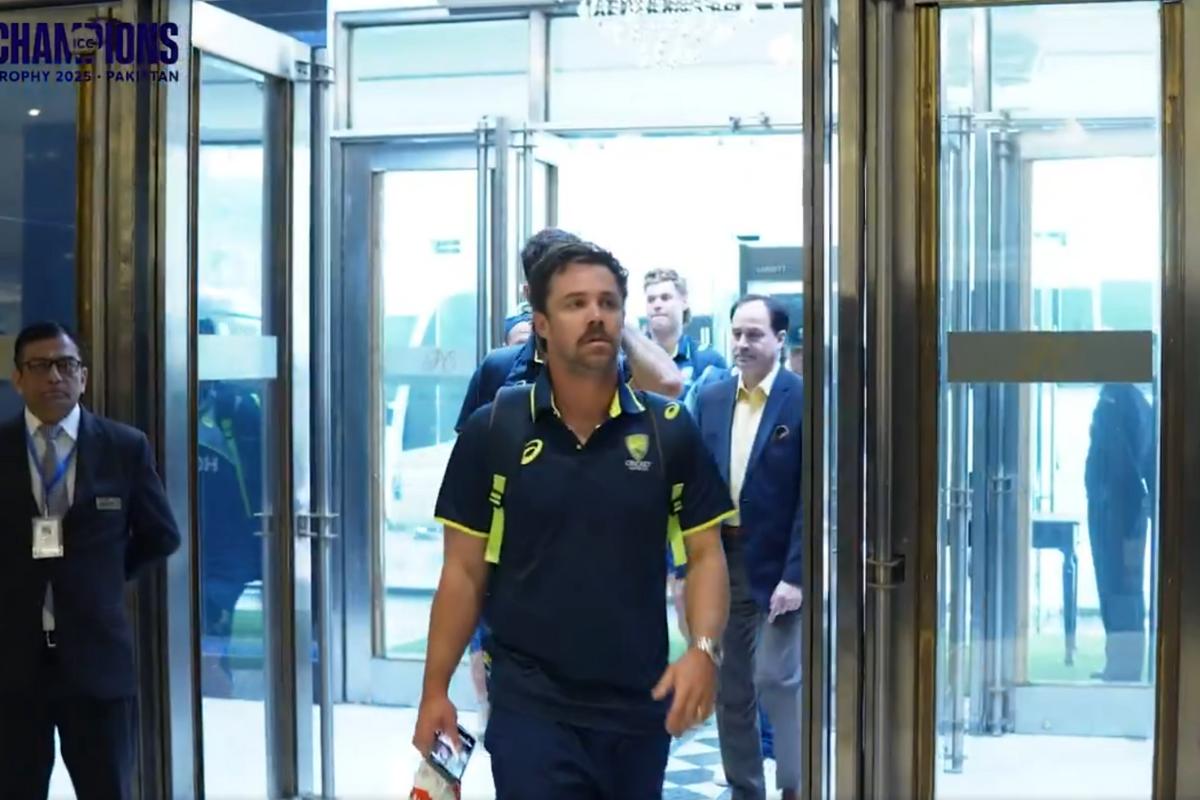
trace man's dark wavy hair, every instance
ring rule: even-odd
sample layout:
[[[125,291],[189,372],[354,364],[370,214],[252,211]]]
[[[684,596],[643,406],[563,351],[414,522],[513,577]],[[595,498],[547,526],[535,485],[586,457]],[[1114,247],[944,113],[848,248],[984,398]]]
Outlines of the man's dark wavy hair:
[[[577,243],[582,241],[579,236],[557,228],[545,228],[532,236],[527,242],[522,250],[521,255],[522,267],[527,283],[530,279],[530,275],[533,267],[546,253],[550,248],[558,244],[569,243]]]
[[[553,277],[572,264],[589,264],[603,266],[609,269],[615,277],[623,304],[628,297],[628,273],[612,253],[594,244],[580,240],[562,242],[551,246],[533,266],[528,277],[530,303],[534,311],[545,313],[550,284]]]

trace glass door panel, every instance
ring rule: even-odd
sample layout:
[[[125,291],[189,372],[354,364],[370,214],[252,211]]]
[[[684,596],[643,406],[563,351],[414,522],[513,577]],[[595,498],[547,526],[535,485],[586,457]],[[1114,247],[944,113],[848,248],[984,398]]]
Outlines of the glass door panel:
[[[207,797],[288,797],[312,791],[314,784],[312,646],[311,627],[307,541],[297,522],[309,509],[308,463],[308,439],[308,342],[295,350],[304,355],[302,368],[294,371],[293,339],[308,336],[307,307],[292,296],[307,298],[308,253],[292,241],[297,230],[307,239],[309,191],[308,107],[299,73],[312,62],[309,47],[208,4],[196,3],[193,23],[196,105],[192,144],[196,294],[196,529],[199,567],[197,647],[199,651],[204,792]],[[303,292],[292,289],[293,281],[305,283]]]
[[[335,240],[342,264],[335,272],[335,303],[341,318],[341,360],[334,364],[334,393],[340,400],[333,419],[340,479],[342,594],[345,622],[345,692],[333,712],[339,733],[335,752],[339,795],[380,796],[407,793],[419,758],[410,743],[420,692],[432,599],[442,567],[442,526],[433,520],[434,503],[456,434],[456,425],[471,377],[489,339],[488,292],[504,275],[495,262],[497,232],[492,198],[508,196],[499,183],[496,153],[510,154],[496,143],[495,129],[424,138],[390,138],[384,142],[340,141],[332,162],[340,184]],[[464,726],[473,729],[477,698],[466,654],[451,689]],[[464,797],[490,776],[486,758],[478,751],[465,778]]]
[[[264,606],[264,528],[273,499],[263,490],[277,484],[279,465],[267,443],[277,434],[270,411],[278,404],[278,323],[268,297],[275,275],[266,257],[265,77],[201,53],[197,169],[197,402],[197,533],[200,551],[200,652],[205,778],[209,797],[239,790],[265,795],[267,786],[266,695],[268,668]]]
[[[382,314],[380,374],[383,400],[378,421],[383,431],[382,579],[379,586],[384,624],[379,651],[385,659],[424,654],[431,598],[440,573],[442,553],[441,526],[433,522],[432,511],[453,442],[457,420],[478,355],[476,344],[477,294],[476,177],[475,169],[378,172],[376,176],[376,252]]]
[[[938,797],[1150,797],[1153,754],[1157,480],[1161,243],[1159,96],[1159,6],[1146,3],[942,11],[941,304],[943,367],[940,401],[939,739],[937,789]]]

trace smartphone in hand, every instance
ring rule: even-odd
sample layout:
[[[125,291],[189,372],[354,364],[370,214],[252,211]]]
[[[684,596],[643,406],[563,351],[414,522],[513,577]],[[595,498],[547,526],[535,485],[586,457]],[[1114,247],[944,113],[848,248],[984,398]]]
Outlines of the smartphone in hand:
[[[439,731],[433,747],[427,759],[432,766],[444,777],[453,784],[460,784],[468,763],[476,744],[476,739],[460,725],[457,729],[461,744],[461,749],[456,752],[450,737],[444,733]]]

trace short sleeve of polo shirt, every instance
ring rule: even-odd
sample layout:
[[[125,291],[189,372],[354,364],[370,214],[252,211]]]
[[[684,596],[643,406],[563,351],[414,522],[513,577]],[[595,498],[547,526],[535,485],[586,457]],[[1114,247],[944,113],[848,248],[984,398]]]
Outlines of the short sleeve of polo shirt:
[[[486,538],[491,525],[492,506],[489,500],[491,477],[488,470],[487,450],[489,433],[491,403],[477,410],[470,416],[456,440],[445,472],[435,508],[435,519],[443,525],[480,538]]]
[[[484,364],[480,364],[472,374],[455,427],[456,433],[461,433],[470,417],[480,406],[480,385],[485,368]]]
[[[727,483],[723,480],[715,460],[704,443],[699,429],[689,412],[683,411],[673,423],[685,425],[687,430],[684,436],[681,449],[685,458],[682,468],[677,468],[683,484],[682,505],[678,515],[679,524],[684,536],[715,526],[734,515],[735,509]]]

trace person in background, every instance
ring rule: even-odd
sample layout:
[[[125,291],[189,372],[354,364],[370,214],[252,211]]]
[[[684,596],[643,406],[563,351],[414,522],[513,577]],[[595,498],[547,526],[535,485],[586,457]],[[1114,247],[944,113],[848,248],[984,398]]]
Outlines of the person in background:
[[[677,365],[683,380],[682,400],[691,409],[694,381],[709,372],[724,374],[727,369],[725,360],[711,348],[700,349],[685,331],[686,325],[692,320],[686,280],[674,269],[653,269],[645,275],[643,283],[649,336]],[[688,636],[684,605],[686,568],[682,565],[675,565],[668,550],[668,589],[675,611],[678,629],[685,640]]]
[[[448,696],[449,682],[485,605],[490,631],[492,711],[486,734],[497,800],[646,800],[662,795],[670,738],[704,721],[711,711],[729,596],[718,527],[733,511],[728,492],[691,419],[679,404],[633,388],[619,376],[618,351],[625,330],[626,273],[611,253],[586,243],[563,243],[537,261],[529,281],[536,336],[545,342],[545,365],[532,386],[514,389],[471,415],[456,442],[439,495],[436,517],[445,527],[445,559],[431,614],[428,653],[414,745],[427,756],[439,731],[456,739],[457,711]],[[694,638],[686,653],[669,666],[664,601],[668,519],[675,514],[690,565],[688,616]],[[501,492],[489,463],[498,430],[518,445]],[[502,535],[497,532],[496,501],[504,509]],[[672,501],[671,484],[685,487]]]
[[[1085,470],[1089,538],[1096,577],[1102,621],[1105,632],[1105,668],[1092,678],[1108,681],[1139,681],[1146,663],[1146,603],[1144,580],[1147,537],[1156,491],[1156,460],[1153,412],[1140,387],[1130,384],[1104,384],[1093,414]]]
[[[650,336],[671,358],[679,369],[683,380],[682,400],[688,403],[694,382],[710,369],[720,372],[727,370],[726,361],[713,348],[700,348],[684,330],[691,320],[687,281],[675,269],[654,269],[647,273],[644,280],[646,308]]]
[[[803,376],[804,372],[803,362],[804,358],[803,338],[799,326],[796,326],[789,331],[788,338],[788,348],[787,363],[790,370],[797,375]]]
[[[3,592],[0,613],[4,650],[0,663],[0,797],[9,800],[46,800],[58,745],[79,800],[131,800],[134,760],[138,742],[136,704],[138,681],[133,645],[134,633],[126,615],[126,585],[146,568],[161,562],[180,546],[180,533],[157,472],[151,446],[143,432],[89,412],[81,403],[89,372],[73,334],[54,321],[28,325],[15,339],[13,383],[25,403],[23,412],[0,425],[4,472],[0,502],[0,586]]]
[[[697,423],[728,484],[739,514],[723,526],[722,535],[730,579],[730,616],[725,636],[725,659],[720,674],[717,716],[722,763],[734,800],[765,800],[766,795],[758,700],[772,725],[777,784],[784,800],[797,800],[801,781],[801,616],[803,568],[802,458],[803,384],[800,377],[780,366],[789,323],[786,308],[775,298],[747,294],[734,305],[731,315],[734,360],[740,374],[705,388],[699,397]]]
[[[505,347],[522,345],[529,339],[532,333],[532,315],[527,309],[505,319]]]

